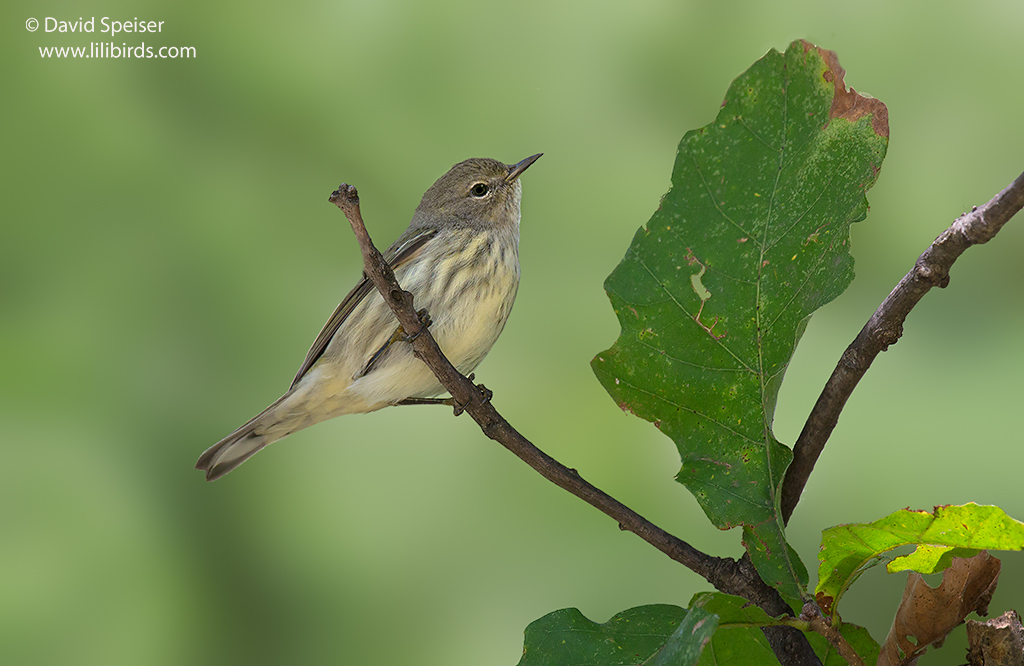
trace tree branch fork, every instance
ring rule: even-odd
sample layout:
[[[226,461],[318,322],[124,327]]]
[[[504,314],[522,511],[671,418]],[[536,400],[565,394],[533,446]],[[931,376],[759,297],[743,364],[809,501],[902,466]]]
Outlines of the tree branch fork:
[[[552,483],[564,489],[616,520],[620,529],[634,533],[665,554],[700,575],[720,591],[747,599],[775,618],[793,613],[777,591],[763,582],[747,557],[736,560],[710,556],[656,525],[584,479],[575,469],[569,468],[536,447],[501,416],[490,402],[490,393],[459,372],[443,354],[413,305],[413,295],[402,289],[380,251],[374,246],[361,215],[358,192],[354,186],[342,184],[329,198],[345,214],[360,245],[365,272],[393,312],[410,340],[415,355],[425,362],[451,396],[457,413],[463,410],[477,422],[484,434],[516,455]],[[880,306],[844,353],[809,416],[794,448],[794,459],[785,476],[781,494],[782,517],[787,522],[850,394],[877,355],[899,340],[907,314],[933,286],[945,287],[949,280],[949,268],[968,247],[989,241],[1024,204],[1024,173],[988,203],[959,218],[932,243]],[[782,664],[820,663],[801,632],[791,626],[765,627],[764,632]],[[829,629],[811,622],[810,628],[822,634]],[[826,636],[836,642],[837,631]]]

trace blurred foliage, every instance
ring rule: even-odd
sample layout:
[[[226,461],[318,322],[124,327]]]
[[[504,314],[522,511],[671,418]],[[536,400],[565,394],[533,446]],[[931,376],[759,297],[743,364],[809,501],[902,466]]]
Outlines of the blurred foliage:
[[[386,245],[405,227],[421,193],[451,165],[473,155],[513,161],[542,150],[546,158],[525,176],[520,299],[501,340],[478,372],[503,414],[537,444],[649,518],[709,553],[737,556],[739,535],[709,528],[697,504],[671,478],[679,459],[670,441],[613,407],[592,375],[587,361],[619,332],[600,285],[663,194],[680,135],[711,120],[730,80],[766,51],[800,36],[837,52],[852,85],[887,102],[892,141],[867,221],[852,230],[858,280],[812,321],[786,377],[773,426],[780,441],[790,444],[843,348],[924,247],[959,213],[988,199],[1021,172],[1023,88],[1011,84],[1024,54],[1024,6],[1007,2],[953,3],[692,2],[346,3],[105,3],[94,6],[16,0],[0,7],[3,101],[0,270],[0,599],[0,654],[17,664],[263,664],[324,662],[445,664],[516,663],[527,624],[554,608],[573,606],[599,622],[631,606],[684,601],[707,585],[582,503],[551,486],[445,409],[409,408],[329,421],[275,446],[225,481],[207,485],[191,467],[200,452],[283,392],[320,326],[360,272],[356,245],[326,196],[342,181],[358,184],[370,233]],[[956,264],[949,289],[930,295],[912,315],[902,341],[878,360],[849,403],[787,532],[798,553],[813,553],[826,525],[869,521],[896,508],[974,501],[1024,515],[1018,480],[1019,433],[1012,420],[1020,397],[1024,230],[1015,220],[990,245],[973,249]],[[89,37],[26,32],[25,19],[86,14],[166,21],[151,43],[197,47],[197,60],[43,60],[38,46],[88,44]],[[884,636],[904,582],[875,569],[845,597],[844,616]],[[1008,607],[1024,584],[1024,558],[1010,554],[992,608]],[[930,663],[962,663],[962,641],[955,632]]]

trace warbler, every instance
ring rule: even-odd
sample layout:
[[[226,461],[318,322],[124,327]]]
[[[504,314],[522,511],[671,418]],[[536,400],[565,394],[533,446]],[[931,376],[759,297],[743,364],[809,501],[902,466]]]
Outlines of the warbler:
[[[502,331],[515,300],[520,274],[518,251],[522,173],[542,155],[536,154],[510,166],[494,159],[470,159],[456,164],[427,190],[414,213],[410,225],[384,254],[402,288],[413,293],[415,306],[429,317],[429,330],[443,353],[462,374],[470,373],[485,357]],[[395,316],[365,274],[335,310],[312,345],[288,391],[265,410],[204,452],[195,465],[212,481],[230,472],[264,447],[292,433],[338,415],[369,412],[410,400],[434,397],[445,391],[430,369],[415,355]]]

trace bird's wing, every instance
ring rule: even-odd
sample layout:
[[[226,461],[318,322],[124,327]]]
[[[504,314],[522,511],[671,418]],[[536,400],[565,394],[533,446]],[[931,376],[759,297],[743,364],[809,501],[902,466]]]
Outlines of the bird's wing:
[[[364,273],[363,277],[342,301],[328,320],[312,345],[292,383],[291,388],[295,386],[323,354],[335,334],[341,325],[355,308],[374,288],[373,283]],[[437,229],[424,228],[413,233],[407,238],[403,235],[386,253],[385,258],[393,270],[410,261],[428,241],[437,234]]]

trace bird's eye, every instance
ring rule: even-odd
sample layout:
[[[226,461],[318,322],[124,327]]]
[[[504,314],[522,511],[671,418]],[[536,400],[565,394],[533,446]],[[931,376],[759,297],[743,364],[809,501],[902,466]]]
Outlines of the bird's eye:
[[[472,186],[471,190],[471,194],[475,197],[480,198],[484,197],[490,191],[486,183],[477,183]]]

